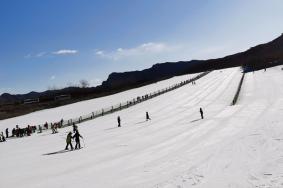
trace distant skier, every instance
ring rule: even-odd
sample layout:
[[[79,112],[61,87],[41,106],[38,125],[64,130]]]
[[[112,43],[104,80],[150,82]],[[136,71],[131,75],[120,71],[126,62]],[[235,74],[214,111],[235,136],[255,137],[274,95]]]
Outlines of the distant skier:
[[[14,127],[12,130],[12,136],[13,138],[16,134],[16,129]]]
[[[77,129],[76,132],[72,138],[75,138],[76,143],[75,148],[76,149],[80,149],[81,148],[80,141],[80,137],[83,138],[79,133],[79,132]]]
[[[75,133],[77,130],[77,124],[76,126],[74,122],[73,125],[73,132]]]
[[[52,130],[52,134],[54,134],[58,133],[57,128],[57,123],[53,123],[55,124],[51,125]]]
[[[9,136],[9,131],[7,127],[5,131],[6,133],[6,138],[10,137]]]
[[[26,132],[27,136],[31,136],[32,130],[31,131],[31,126],[29,124],[27,128],[26,127]]]
[[[118,127],[121,127],[121,121],[120,116],[117,117]]]
[[[37,126],[39,127],[39,132],[37,133],[42,133],[42,129],[41,125]]]
[[[51,123],[51,126],[52,134],[55,134],[55,130],[54,125],[56,125]]]
[[[63,121],[64,123],[63,117],[60,122],[60,124],[59,128],[61,128],[63,125]]]
[[[2,142],[5,142],[6,140],[4,136],[3,132],[1,132]]]
[[[48,129],[48,125],[47,121],[44,125],[44,128],[47,129]]]
[[[150,113],[146,112],[146,121],[151,120],[151,117],[150,119],[149,114]]]
[[[70,144],[71,150],[73,150],[72,139],[72,132],[69,132],[66,139],[67,146],[66,144],[65,150],[68,150],[68,147]]]
[[[200,113],[202,120],[204,118],[203,113],[203,111],[201,107],[200,109]]]

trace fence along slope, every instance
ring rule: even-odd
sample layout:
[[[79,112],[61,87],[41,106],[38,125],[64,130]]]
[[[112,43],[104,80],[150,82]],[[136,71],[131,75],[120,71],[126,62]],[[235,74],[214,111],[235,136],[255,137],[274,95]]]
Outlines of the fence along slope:
[[[240,81],[235,95],[231,104],[231,105],[235,105],[237,103],[239,95],[241,90],[245,75],[245,73],[243,73]]]
[[[61,127],[71,126],[73,123],[77,124],[90,120],[109,114],[116,112],[140,103],[163,94],[179,88],[190,83],[199,79],[205,76],[211,72],[213,71],[208,71],[202,73],[198,75],[193,78],[186,80],[168,87],[151,93],[141,96],[139,96],[131,100],[114,105],[109,107],[103,108],[94,112],[74,118],[66,120],[63,120]],[[50,127],[48,123],[48,128]]]

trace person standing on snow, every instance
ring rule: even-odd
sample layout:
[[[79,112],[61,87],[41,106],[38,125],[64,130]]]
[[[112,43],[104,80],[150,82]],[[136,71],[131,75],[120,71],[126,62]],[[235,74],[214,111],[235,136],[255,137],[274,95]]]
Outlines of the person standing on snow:
[[[75,133],[77,130],[77,124],[76,126],[74,122],[73,125],[73,132]]]
[[[149,114],[150,113],[146,112],[146,121],[151,120],[149,116]]]
[[[37,126],[39,127],[39,132],[37,133],[42,133],[42,129],[41,125]]]
[[[9,132],[7,127],[6,129],[6,138],[10,137],[9,136]]]
[[[203,113],[203,111],[201,107],[200,109],[200,113],[202,120],[204,118]]]
[[[62,127],[64,122],[63,117],[60,122],[60,124],[59,128],[61,128]]]
[[[4,136],[3,132],[1,132],[1,136],[0,137],[2,137],[2,142],[5,142],[6,140]]]
[[[118,123],[118,127],[121,127],[121,120],[119,115],[117,118]]]
[[[76,143],[75,148],[76,149],[80,149],[81,148],[80,141],[80,137],[83,138],[79,133],[79,132],[77,129],[76,132],[72,138],[75,138]]]
[[[68,150],[68,147],[70,144],[71,150],[73,150],[72,139],[72,132],[69,132],[66,139],[67,146],[66,144],[65,150]]]

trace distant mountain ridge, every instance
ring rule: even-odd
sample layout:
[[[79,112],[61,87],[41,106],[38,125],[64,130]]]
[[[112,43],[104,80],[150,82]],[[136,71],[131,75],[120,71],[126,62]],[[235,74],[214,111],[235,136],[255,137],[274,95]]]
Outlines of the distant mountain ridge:
[[[206,71],[242,66],[247,68],[247,70],[256,70],[269,67],[283,64],[283,34],[271,42],[270,42],[253,47],[243,52],[217,59],[203,60],[197,60],[173,62],[168,62],[156,64],[150,68],[139,71],[134,71],[119,73],[114,72],[109,75],[106,81],[103,81],[102,85],[95,87],[86,88],[70,87],[58,90],[50,90],[42,92],[31,92],[26,94],[16,95],[5,93],[0,96],[0,120],[1,118],[1,112],[6,115],[17,110],[23,102],[24,100],[29,99],[39,98],[40,102],[49,103],[53,105],[48,104],[47,107],[54,107],[83,100],[107,95],[133,88],[148,84],[175,76],[193,73],[197,73]],[[54,102],[54,98],[59,95],[66,95],[66,94],[71,96],[71,100],[62,104],[63,103]],[[40,107],[40,109],[37,104],[38,109],[31,108],[27,111],[32,111],[46,108],[46,106]],[[4,105],[10,104],[9,112],[5,109]],[[11,111],[11,105],[15,107]]]
[[[153,65],[151,68],[140,71],[136,71],[120,73],[111,73],[106,81],[102,82],[102,86],[110,88],[114,88],[123,87],[126,85],[131,85],[136,83],[140,83],[152,81],[169,78],[173,76],[181,75],[185,74],[203,72],[209,70],[213,70],[233,67],[244,66],[249,66],[255,70],[277,65],[282,64],[283,60],[283,33],[282,35],[269,43],[263,44],[253,47],[246,51],[232,55],[227,56],[222,58],[206,60],[193,60],[189,61],[169,62],[158,64]]]

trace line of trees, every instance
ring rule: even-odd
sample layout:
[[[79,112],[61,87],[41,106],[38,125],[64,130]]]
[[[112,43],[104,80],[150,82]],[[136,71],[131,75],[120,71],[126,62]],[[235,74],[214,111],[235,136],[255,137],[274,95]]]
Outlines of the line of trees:
[[[90,85],[89,81],[85,79],[81,79],[78,84],[77,84],[70,82],[66,85],[69,87],[75,87],[82,88],[86,88],[90,87]],[[50,90],[50,91],[63,89],[63,87],[55,86],[57,85],[51,85],[53,86],[48,86],[48,88],[46,89]]]

